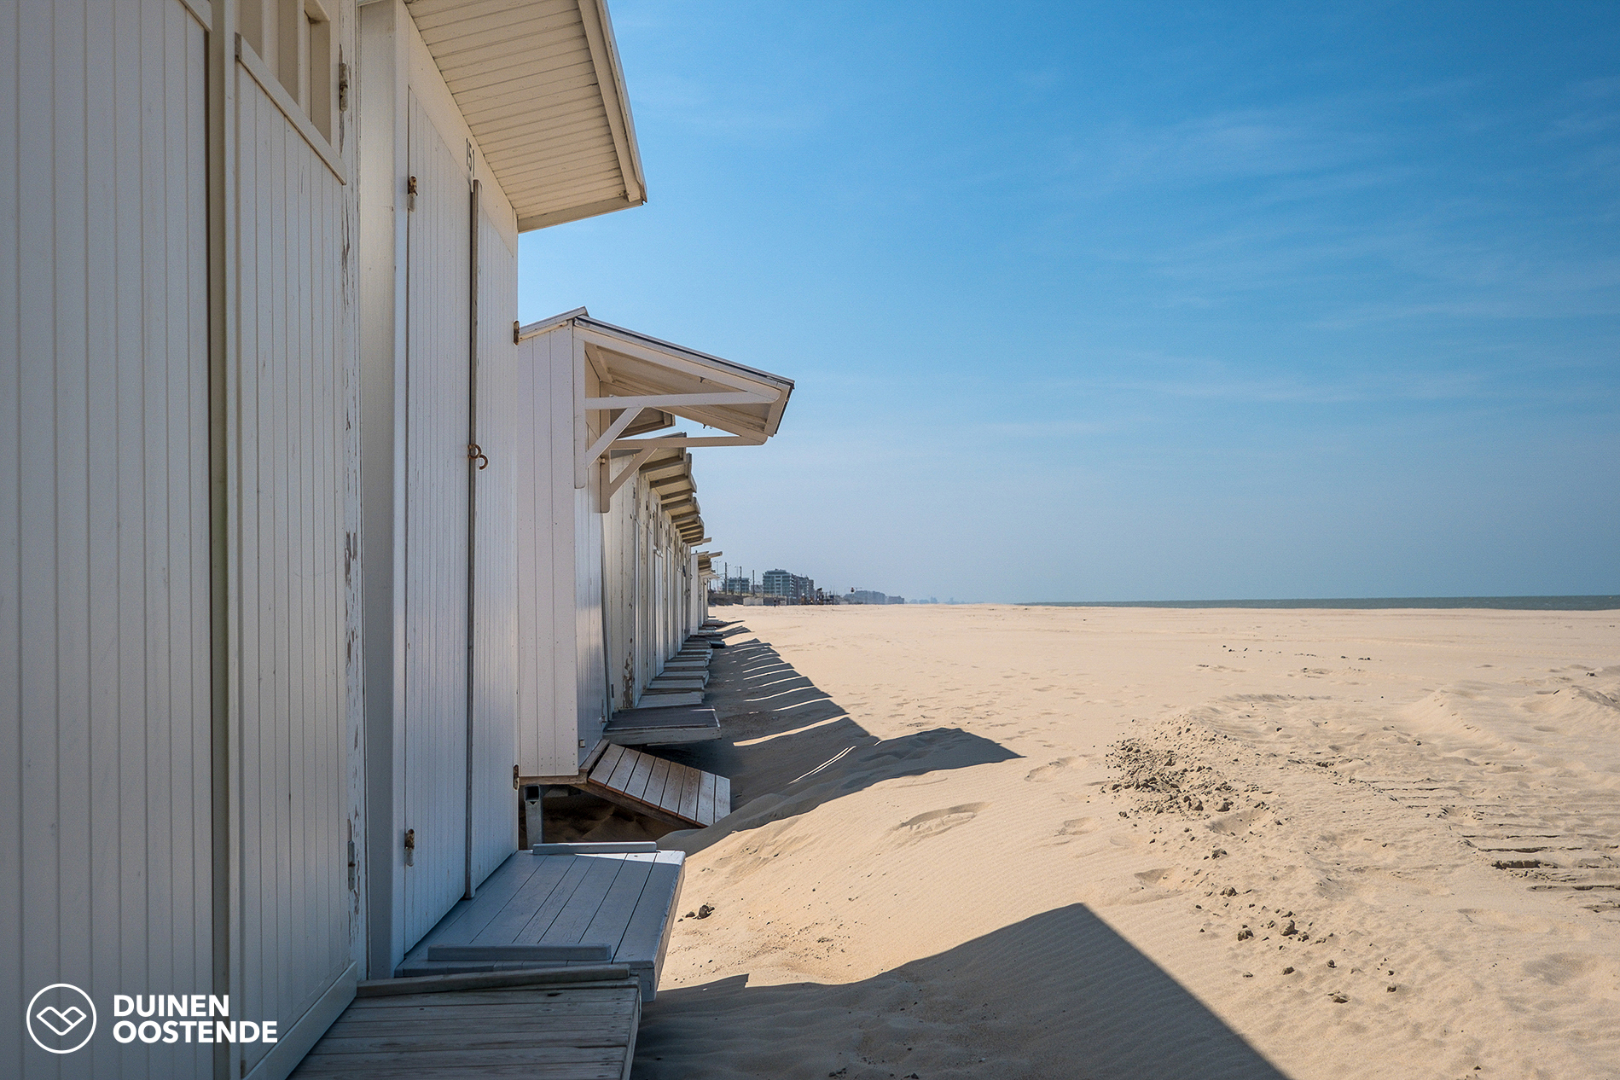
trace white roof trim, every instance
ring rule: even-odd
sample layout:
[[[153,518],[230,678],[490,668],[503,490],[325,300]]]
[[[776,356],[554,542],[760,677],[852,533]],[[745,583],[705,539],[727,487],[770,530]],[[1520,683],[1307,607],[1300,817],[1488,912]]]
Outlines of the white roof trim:
[[[643,204],[646,200],[645,181],[621,65],[605,0],[412,0],[407,9],[496,180],[513,205],[521,232]]]
[[[584,343],[586,356],[603,384],[603,394],[583,401],[587,410],[619,412],[619,416],[587,452],[589,461],[608,448],[630,448],[761,444],[776,433],[794,384],[792,380],[596,320],[583,307],[516,329],[518,342],[568,326]],[[632,412],[654,408],[680,416],[730,434],[721,436],[664,436],[653,439],[620,438]]]

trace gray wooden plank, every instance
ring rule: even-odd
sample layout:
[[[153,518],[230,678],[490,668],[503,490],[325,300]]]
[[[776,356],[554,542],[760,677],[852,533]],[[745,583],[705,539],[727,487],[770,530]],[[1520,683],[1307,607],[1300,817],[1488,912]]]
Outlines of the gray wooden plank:
[[[533,1014],[510,1018],[495,1027],[488,1026],[478,1015],[460,1020],[367,1023],[323,1037],[320,1053],[339,1055],[385,1048],[450,1041],[469,1042],[469,1037],[476,1038],[478,1046],[487,1046],[497,1038],[509,1046],[585,1047],[624,1044],[627,1026],[633,1014],[623,1007],[613,1013],[585,1013],[562,1016]]]
[[[653,841],[623,841],[619,842],[588,842],[537,844],[530,849],[534,855],[577,855],[643,852],[653,852],[658,850],[657,843]]]
[[[667,813],[679,815],[679,806],[683,789],[688,779],[689,767],[672,762],[667,776],[664,790],[661,794],[658,806]]]
[[[657,806],[662,806],[662,794],[670,774],[672,763],[668,759],[657,757],[652,772],[649,778],[646,788],[639,797],[644,801]]]
[[[480,885],[476,896],[471,900],[462,902],[434,927],[408,955],[408,959],[437,943],[451,941],[470,941],[521,891],[539,869],[537,860],[521,858],[521,851],[508,859]]]
[[[526,928],[521,940],[545,943],[567,943],[585,941],[584,935],[612,886],[613,882],[632,860],[646,858],[639,855],[576,856],[581,862],[590,864],[589,869],[567,904],[550,923],[542,934],[533,934]]]
[[[705,826],[712,824],[715,820],[714,813],[714,774],[703,772],[699,774],[698,797],[695,819]]]
[[[630,777],[620,790],[633,798],[641,798],[649,780],[657,759],[650,755],[640,753],[635,767]]]
[[[624,791],[641,757],[639,752],[627,747],[610,776],[599,782],[618,791]]]
[[[628,982],[622,979],[612,987],[578,987],[564,986],[551,990],[541,987],[523,987],[524,997],[515,998],[511,990],[465,991],[397,997],[357,999],[337,1023],[341,1024],[361,1019],[367,1014],[388,1015],[428,1015],[438,1010],[448,1013],[485,1006],[500,1006],[517,1002],[524,1008],[548,1012],[599,1011],[620,1007]],[[437,999],[450,998],[449,1003]]]
[[[543,963],[570,961],[612,961],[616,938],[611,944],[605,939],[592,939],[588,933],[585,942],[573,944],[507,944],[495,945],[439,944],[430,948],[427,959],[431,961],[533,961]]]
[[[522,893],[507,904],[496,918],[492,919],[469,944],[509,944],[517,941],[525,929],[544,913],[549,912],[552,918],[562,907],[583,873],[570,856],[529,856],[544,864],[531,881],[546,886]]]
[[[667,951],[684,876],[684,853],[677,851],[659,852],[649,870],[649,875],[619,945],[619,954],[627,960],[651,959],[653,967],[649,990],[655,992]]]
[[[638,902],[656,857],[654,853],[629,855],[625,857],[625,864],[615,879],[582,936],[582,942],[611,942],[614,948],[613,959],[617,960],[618,947]]]
[[[715,816],[716,820],[723,818],[731,813],[731,787],[729,778],[715,774]]]
[[[686,820],[697,821],[697,813],[699,790],[701,775],[699,771],[689,766],[683,766],[685,772],[679,806],[675,813]]]
[[[698,690],[660,690],[649,687],[638,700],[638,706],[653,708],[702,705],[704,693]]]
[[[572,1046],[565,1038],[581,1038],[577,1035],[565,1036],[563,1041],[537,1036],[530,1042],[517,1038],[495,1047],[481,1040],[475,1048],[467,1045],[467,1032],[442,1040],[416,1040],[412,1038],[395,1038],[391,1040],[344,1040],[351,1045],[315,1056],[313,1074],[376,1066],[391,1061],[404,1066],[399,1075],[413,1075],[410,1065],[433,1065],[462,1064],[469,1065],[546,1064],[569,1061],[622,1061],[630,1039],[629,1031],[621,1031],[598,1041]]]
[[[616,767],[620,759],[626,751],[625,747],[609,744],[590,773],[588,779],[600,783],[605,783]]]
[[[462,1018],[449,1019],[369,1021],[335,1031],[321,1041],[327,1045],[323,1053],[341,1054],[347,1046],[391,1040],[399,1043],[453,1040],[477,1046],[487,1037],[531,1038],[539,1045],[601,1046],[624,1042],[625,1029],[632,1015],[627,1008],[622,1007],[611,1013],[582,1013],[560,1016],[529,1013],[500,1019],[486,1018],[479,1011]]]
[[[396,1080],[402,1073],[416,1080],[502,1080],[509,1077],[515,1080],[622,1080],[627,1074],[621,1067],[612,1063],[546,1063],[474,1067],[451,1066],[401,1070],[397,1064],[386,1064],[373,1067],[360,1066],[340,1074],[360,1080]],[[313,1077],[336,1074],[329,1072],[307,1072],[300,1069],[293,1077]]]

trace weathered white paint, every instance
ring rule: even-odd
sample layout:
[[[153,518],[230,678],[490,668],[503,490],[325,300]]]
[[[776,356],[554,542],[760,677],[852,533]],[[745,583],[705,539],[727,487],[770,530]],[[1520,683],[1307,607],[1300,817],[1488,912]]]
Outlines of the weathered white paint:
[[[346,581],[354,499],[347,434],[356,377],[352,269],[345,250],[353,229],[352,195],[327,160],[337,149],[321,153],[254,73],[251,51],[244,48],[235,79],[235,352],[226,377],[234,409],[227,416],[227,517],[236,533],[228,546],[235,779],[239,843],[239,952],[232,982],[241,1016],[276,1017],[288,1033],[319,1004],[352,996],[353,899],[348,882],[350,706],[345,658],[353,655]],[[230,1052],[236,1076],[254,1069],[273,1047],[242,1043]],[[266,1061],[265,1074],[285,1074],[320,1030],[275,1052],[288,1061]],[[336,1012],[305,1025],[324,1029]]]
[[[366,527],[367,565],[390,568],[367,576],[368,800],[371,821],[368,973],[387,978],[412,944],[516,848],[516,798],[512,784],[517,676],[513,419],[516,219],[403,3],[384,0],[361,9],[361,108],[366,132],[359,171],[362,209]],[[472,406],[472,181],[478,181],[477,421]],[[406,830],[414,830],[412,865],[405,866]],[[469,445],[477,444],[488,467],[477,469]],[[407,188],[416,177],[415,210]]]
[[[103,1002],[131,987],[232,995],[233,1013],[277,1018],[283,1034],[277,1047],[118,1044],[102,1036],[70,1060],[75,1076],[282,1076],[352,993],[360,882],[349,883],[347,840],[360,816],[355,772],[359,692],[353,534],[358,526],[352,278],[344,255],[353,220],[352,194],[343,187],[343,137],[320,148],[237,58],[229,3],[127,2],[8,5],[0,18],[0,327],[0,415],[9,434],[0,443],[0,657],[11,702],[0,718],[17,758],[0,771],[11,813],[0,827],[6,946],[0,946],[0,1073],[54,1076],[65,1062],[34,1051],[21,1030],[25,995],[52,981],[75,982]],[[338,33],[347,33],[352,8],[332,3]]]
[[[395,721],[404,701],[404,599],[405,379],[407,214],[409,54],[399,23],[407,18],[402,3],[382,2],[361,6],[356,89],[359,115],[358,182],[360,195],[361,447],[364,519],[362,550],[365,631],[366,867],[367,905],[366,978],[387,978],[405,951],[399,908],[400,847],[404,770],[397,767],[404,745]]]
[[[231,994],[234,1015],[277,1019],[282,1036],[275,1046],[95,1045],[72,1061],[85,1075],[283,1077],[352,995],[360,942],[372,975],[387,975],[407,936],[400,839],[418,793],[429,830],[445,831],[453,885],[417,895],[411,917],[427,926],[514,845],[513,714],[517,703],[514,370],[516,217],[406,7],[395,0],[367,4],[368,52],[359,56],[354,0],[324,0],[332,48],[261,57],[238,37],[238,15],[270,8],[233,0],[66,1],[0,6],[0,13],[0,357],[0,658],[12,707],[0,711],[0,731],[18,750],[0,779],[15,814],[0,815],[1,916],[0,1075],[29,1075],[43,1059],[20,1057],[23,994],[62,978],[105,998],[128,989]],[[470,290],[468,183],[485,184],[480,229],[480,428],[473,434],[424,400],[435,385],[465,388],[472,342],[447,303]],[[455,192],[420,229],[402,203],[416,133],[439,139],[436,192]],[[413,725],[457,676],[460,729]],[[336,90],[339,57],[354,75],[348,110],[306,115]],[[589,17],[577,7],[591,65],[617,81]],[[464,451],[469,435],[504,453],[474,479]],[[592,548],[593,512],[558,570],[575,589],[576,552]],[[464,621],[454,641],[441,636],[416,601]],[[597,212],[543,171],[570,214]],[[295,86],[281,80],[324,55],[334,63]],[[476,483],[480,519],[469,550],[466,493]],[[564,130],[536,152],[576,153]],[[542,110],[562,102],[529,86],[524,100]],[[574,647],[600,623],[587,604]],[[362,597],[378,649],[360,640]],[[369,101],[363,161],[355,113]],[[475,624],[466,627],[469,555]],[[450,760],[426,759],[442,735]],[[570,521],[581,492],[566,488]]]
[[[14,1077],[57,1075],[58,1061],[34,1049],[21,1026],[32,993],[50,982],[71,981],[103,1000],[129,981],[207,989],[212,982],[208,491],[206,93],[205,27],[177,0],[141,4],[7,4],[0,13],[0,347],[0,709],[0,734],[9,750],[0,760],[0,973],[0,1073]],[[81,1052],[72,1068],[84,1075],[203,1076],[211,1062],[194,1047],[134,1053],[107,1040]]]
[[[516,464],[517,504],[519,687],[517,763],[522,776],[573,774],[589,746],[606,722],[606,683],[601,616],[601,525],[595,509],[595,488],[575,486],[578,445],[585,433],[576,434],[578,409],[589,373],[584,369],[570,328],[565,325],[550,333],[529,337],[517,347],[519,452]]]
[[[414,838],[414,857],[401,862],[402,927],[407,948],[428,931],[465,891],[466,840],[468,644],[467,513],[470,417],[468,322],[470,234],[467,168],[423,110],[413,89],[409,101],[409,174],[417,183],[414,208],[407,211],[407,300],[404,585],[405,656],[404,701],[400,716],[404,775],[401,851]]]

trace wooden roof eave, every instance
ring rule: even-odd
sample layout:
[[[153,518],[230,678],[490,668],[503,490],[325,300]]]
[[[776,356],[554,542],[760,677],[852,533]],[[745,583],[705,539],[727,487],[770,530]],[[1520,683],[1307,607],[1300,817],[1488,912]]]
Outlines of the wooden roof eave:
[[[520,233],[640,205],[646,202],[646,186],[620,60],[605,0],[504,0],[498,3],[468,3],[464,0],[415,0],[407,7],[452,96],[484,152],[495,178],[512,203]],[[570,160],[570,150],[597,148],[612,149],[559,174],[558,163]]]

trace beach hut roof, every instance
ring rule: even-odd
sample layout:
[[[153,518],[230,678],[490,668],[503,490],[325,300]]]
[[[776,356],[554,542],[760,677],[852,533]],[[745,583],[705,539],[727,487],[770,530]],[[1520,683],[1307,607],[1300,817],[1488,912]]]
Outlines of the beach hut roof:
[[[520,232],[644,204],[646,193],[635,132],[605,0],[414,0],[407,8],[491,169],[516,212]]]
[[[585,409],[611,412],[626,427],[611,431],[614,448],[662,449],[691,446],[758,445],[776,433],[793,387],[792,380],[593,319],[583,307],[519,328],[519,341],[568,327],[583,341],[585,355],[601,384],[601,397],[586,399]],[[624,441],[625,430],[641,413],[655,408],[730,434],[717,436],[674,435]]]

